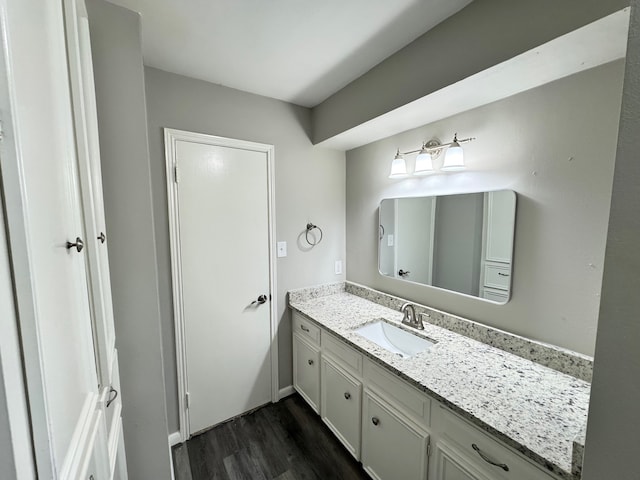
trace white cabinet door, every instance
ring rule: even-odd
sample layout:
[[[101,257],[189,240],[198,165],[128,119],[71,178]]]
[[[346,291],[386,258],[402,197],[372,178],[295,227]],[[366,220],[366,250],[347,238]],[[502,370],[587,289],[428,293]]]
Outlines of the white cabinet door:
[[[87,278],[90,297],[91,321],[100,395],[97,408],[101,410],[105,436],[104,443],[108,445],[108,470],[113,474],[118,445],[122,440],[120,435],[121,413],[121,398],[119,394],[119,380],[118,363],[115,348],[115,335],[102,186],[96,104],[88,19],[84,0],[64,0],[64,8],[66,28],[66,41],[71,91],[77,160],[83,218],[86,235],[85,243],[87,258]]]
[[[319,413],[320,397],[320,350],[303,339],[296,333],[293,337],[293,368],[294,386],[296,390],[309,404],[313,408],[316,413]]]
[[[335,363],[323,356],[321,370],[321,418],[354,457],[359,460],[360,456],[361,421],[361,401],[362,383],[347,373]]]
[[[8,52],[5,76],[11,92],[10,116],[4,108],[6,127],[12,134],[7,140],[7,155],[2,158],[3,193],[6,199],[16,296],[19,317],[35,457],[39,478],[72,478],[73,472],[78,472],[86,450],[84,439],[95,418],[98,389],[86,275],[86,249],[81,249],[79,240],[87,241],[82,219],[68,73],[62,3],[39,0],[9,0],[1,11],[4,48]]]
[[[100,386],[104,388],[112,388],[112,367],[114,363],[115,334],[107,247],[107,243],[102,186],[96,104],[88,20],[84,0],[64,0],[66,27],[67,52],[69,60],[69,69],[79,178],[81,188],[83,217],[86,233],[85,243],[87,254],[88,269],[87,273],[90,287],[93,331]]]
[[[427,476],[427,450],[430,434],[406,418],[388,403],[370,391],[365,391],[363,404],[362,453],[362,464],[367,473],[377,480],[425,480]]]
[[[456,448],[441,441],[437,441],[435,446],[433,464],[430,474],[430,478],[441,480],[493,480],[483,473],[479,471],[471,464],[465,458]]]

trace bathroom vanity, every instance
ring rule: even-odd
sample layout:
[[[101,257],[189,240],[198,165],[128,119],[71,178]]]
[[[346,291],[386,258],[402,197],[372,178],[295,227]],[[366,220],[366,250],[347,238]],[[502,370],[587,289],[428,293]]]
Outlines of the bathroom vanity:
[[[412,330],[401,324],[404,300],[348,282],[289,292],[289,304],[292,310],[294,387],[317,413],[350,453],[374,479],[490,480],[497,479],[533,480],[580,479],[581,445],[573,443],[585,428],[588,410],[590,358],[495,330],[418,305],[415,309],[424,321],[424,331]],[[398,328],[430,341],[434,345],[406,353],[391,352],[389,347],[365,337],[357,330],[377,322]],[[532,355],[537,362],[509,352]],[[471,338],[489,338],[493,346]]]

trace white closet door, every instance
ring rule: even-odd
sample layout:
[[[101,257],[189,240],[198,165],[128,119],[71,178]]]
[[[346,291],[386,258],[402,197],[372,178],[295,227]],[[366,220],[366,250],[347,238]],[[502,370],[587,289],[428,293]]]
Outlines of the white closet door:
[[[42,0],[8,0],[2,12],[2,26],[8,52],[6,71],[10,109],[7,128],[13,133],[8,141],[16,143],[2,160],[3,189],[5,194],[17,300],[36,463],[39,478],[76,478],[88,454],[86,438],[97,424],[96,409],[98,394],[86,275],[86,249],[68,245],[87,240],[82,220],[65,43],[64,19],[61,3]]]
[[[67,48],[69,59],[74,120],[84,222],[87,234],[86,244],[87,248],[88,274],[90,288],[94,338],[100,385],[108,388],[112,385],[115,348],[115,334],[110,279],[102,186],[98,128],[88,20],[84,0],[64,0],[67,31]]]

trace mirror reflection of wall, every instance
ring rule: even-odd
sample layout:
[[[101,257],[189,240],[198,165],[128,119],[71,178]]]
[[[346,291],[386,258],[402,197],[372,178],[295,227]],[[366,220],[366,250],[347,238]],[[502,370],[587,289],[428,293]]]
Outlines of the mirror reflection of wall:
[[[505,304],[510,295],[516,196],[514,191],[503,191],[427,197],[385,199],[380,203],[379,258],[379,270],[382,275],[421,284],[428,285]]]

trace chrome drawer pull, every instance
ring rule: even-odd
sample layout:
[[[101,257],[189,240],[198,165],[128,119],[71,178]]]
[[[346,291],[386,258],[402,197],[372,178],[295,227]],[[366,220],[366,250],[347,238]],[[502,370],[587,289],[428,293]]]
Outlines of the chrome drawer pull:
[[[498,275],[501,276],[507,277],[510,275],[505,273],[499,272],[498,272]]]
[[[351,398],[351,394],[349,392],[345,392],[344,394],[344,398],[348,400]]]
[[[118,391],[112,387],[111,386],[109,394],[109,398],[106,404],[106,406],[108,409],[113,402],[114,402],[118,395]]]
[[[475,443],[474,444],[473,442],[472,447],[479,455],[485,462],[503,469],[505,471],[509,471],[509,466],[503,463],[498,463],[487,456],[480,449]]]
[[[301,324],[300,327],[303,331],[308,332],[310,332],[309,328],[308,328]]]

